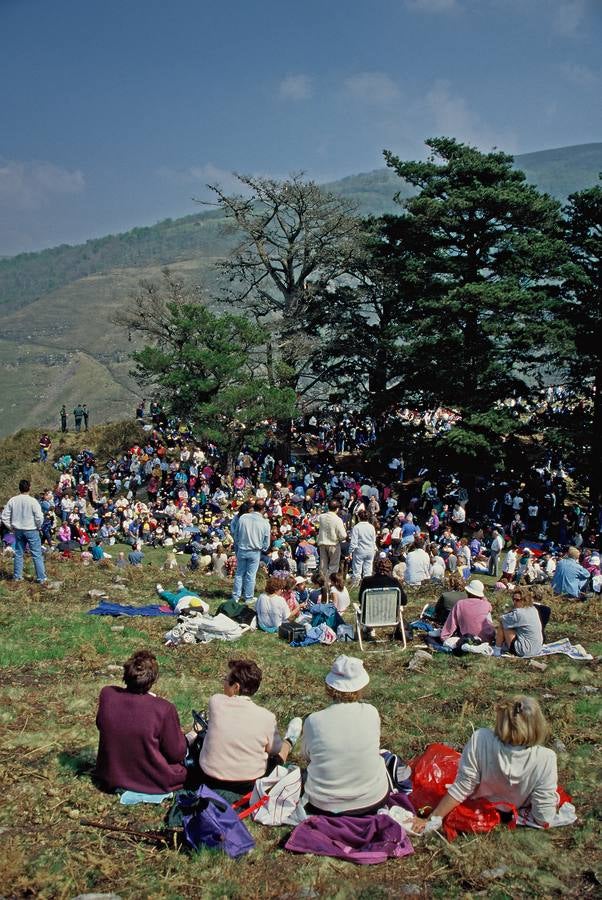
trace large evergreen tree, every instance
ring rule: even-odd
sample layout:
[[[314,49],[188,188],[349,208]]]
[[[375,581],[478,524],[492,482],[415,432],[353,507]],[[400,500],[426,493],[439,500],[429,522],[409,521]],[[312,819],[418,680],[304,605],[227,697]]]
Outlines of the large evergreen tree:
[[[449,137],[427,140],[431,155],[426,162],[405,162],[385,151],[386,162],[418,192],[402,202],[405,227],[416,247],[416,234],[424,236],[414,264],[421,290],[406,294],[402,339],[404,359],[399,393],[420,391],[425,404],[450,406],[460,411],[463,421],[447,435],[448,449],[462,456],[499,456],[505,438],[516,427],[498,403],[513,393],[525,393],[553,357],[551,350],[560,291],[558,278],[565,253],[559,204],[526,182],[524,174],[512,168],[512,157],[502,152],[482,153]],[[386,248],[397,257],[402,250],[389,240]]]
[[[600,463],[602,456],[602,186],[598,186],[570,195],[566,209],[567,221],[566,233],[572,262],[566,269],[566,304],[563,309],[566,332],[573,339],[567,359],[569,378],[573,388],[587,400],[578,411],[574,440],[585,449],[592,501],[598,509],[602,499],[602,469]]]

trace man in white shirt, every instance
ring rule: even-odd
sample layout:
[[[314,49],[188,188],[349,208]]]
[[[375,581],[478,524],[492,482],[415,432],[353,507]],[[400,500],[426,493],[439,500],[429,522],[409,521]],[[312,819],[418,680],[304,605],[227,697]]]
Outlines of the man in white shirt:
[[[488,567],[488,574],[497,578],[498,574],[498,563],[500,554],[504,547],[504,540],[498,530],[494,529],[492,533],[492,541],[490,549],[490,553]]]
[[[44,520],[43,512],[38,501],[29,495],[30,482],[23,478],[19,483],[19,494],[12,497],[7,503],[2,512],[2,523],[14,532],[15,540],[14,573],[12,578],[16,581],[23,581],[23,572],[24,552],[27,546],[30,551],[34,565],[37,583],[46,584],[46,576],[41,545],[40,529]]]
[[[430,581],[430,559],[428,554],[423,548],[423,541],[417,538],[414,542],[414,549],[409,551],[406,558],[405,584],[410,585],[418,586],[425,581]]]
[[[369,520],[365,510],[361,510],[358,514],[358,523],[351,529],[349,550],[352,558],[352,586],[357,586],[363,577],[372,575],[374,559],[376,551],[376,530]]]

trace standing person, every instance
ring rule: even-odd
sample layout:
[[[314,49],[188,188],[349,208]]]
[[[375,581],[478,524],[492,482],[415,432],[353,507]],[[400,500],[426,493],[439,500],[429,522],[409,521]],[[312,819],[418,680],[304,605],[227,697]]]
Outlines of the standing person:
[[[60,411],[61,431],[64,434],[67,430],[67,417],[66,406],[63,404]]]
[[[84,429],[87,433],[88,430],[89,422],[89,412],[88,408],[86,404],[83,404],[82,409],[84,424]]]
[[[51,440],[48,434],[44,432],[41,436],[39,440],[39,458],[40,462],[46,462],[48,458],[48,452],[51,446]]]
[[[75,423],[75,429],[78,434],[81,430],[81,425],[84,412],[80,403],[74,408],[73,412]]]
[[[341,554],[341,542],[346,540],[347,535],[345,527],[341,519],[337,514],[339,503],[335,500],[331,500],[328,505],[328,511],[318,517],[319,530],[318,535],[318,543],[320,558],[320,572],[326,579],[331,574],[339,570]]]
[[[254,599],[256,577],[262,552],[267,554],[270,544],[270,523],[264,516],[265,503],[261,500],[256,500],[252,511],[239,516],[234,538],[236,546],[236,552],[237,566],[233,585],[232,600],[238,602],[242,598],[246,603]]]
[[[351,528],[349,549],[352,560],[352,586],[357,586],[363,577],[372,575],[374,559],[376,552],[376,531],[373,524],[368,519],[368,513],[364,510],[360,510],[358,514],[358,523]]]
[[[498,530],[494,529],[491,536],[493,537],[490,549],[490,555],[488,565],[488,574],[497,578],[498,574],[498,567],[499,557],[504,545],[504,541]]]
[[[7,503],[2,512],[2,523],[15,533],[14,581],[23,581],[23,561],[25,549],[28,545],[34,564],[37,582],[44,585],[47,581],[41,546],[41,539],[39,530],[42,526],[44,521],[43,513],[38,500],[29,495],[30,487],[30,482],[23,478],[19,483],[19,494],[12,497]]]

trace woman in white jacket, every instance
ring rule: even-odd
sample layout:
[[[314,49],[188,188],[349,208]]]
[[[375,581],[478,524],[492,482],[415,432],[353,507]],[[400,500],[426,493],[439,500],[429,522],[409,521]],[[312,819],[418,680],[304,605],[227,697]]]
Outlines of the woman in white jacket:
[[[520,810],[528,809],[537,824],[547,828],[554,821],[558,807],[556,754],[550,749],[541,746],[547,737],[548,727],[537,700],[527,696],[518,696],[497,704],[495,730],[483,728],[477,730],[464,747],[456,779],[430,815],[443,818],[466,799],[484,798],[494,803],[510,803]],[[424,826],[424,820],[417,820],[417,830]]]

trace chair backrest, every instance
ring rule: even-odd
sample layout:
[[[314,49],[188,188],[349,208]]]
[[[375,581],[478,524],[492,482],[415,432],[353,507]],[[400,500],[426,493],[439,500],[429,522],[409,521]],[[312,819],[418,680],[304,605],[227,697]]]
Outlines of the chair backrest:
[[[361,623],[367,627],[372,627],[394,625],[398,623],[401,598],[401,589],[397,587],[378,587],[374,588],[367,588],[362,595],[360,618]]]

